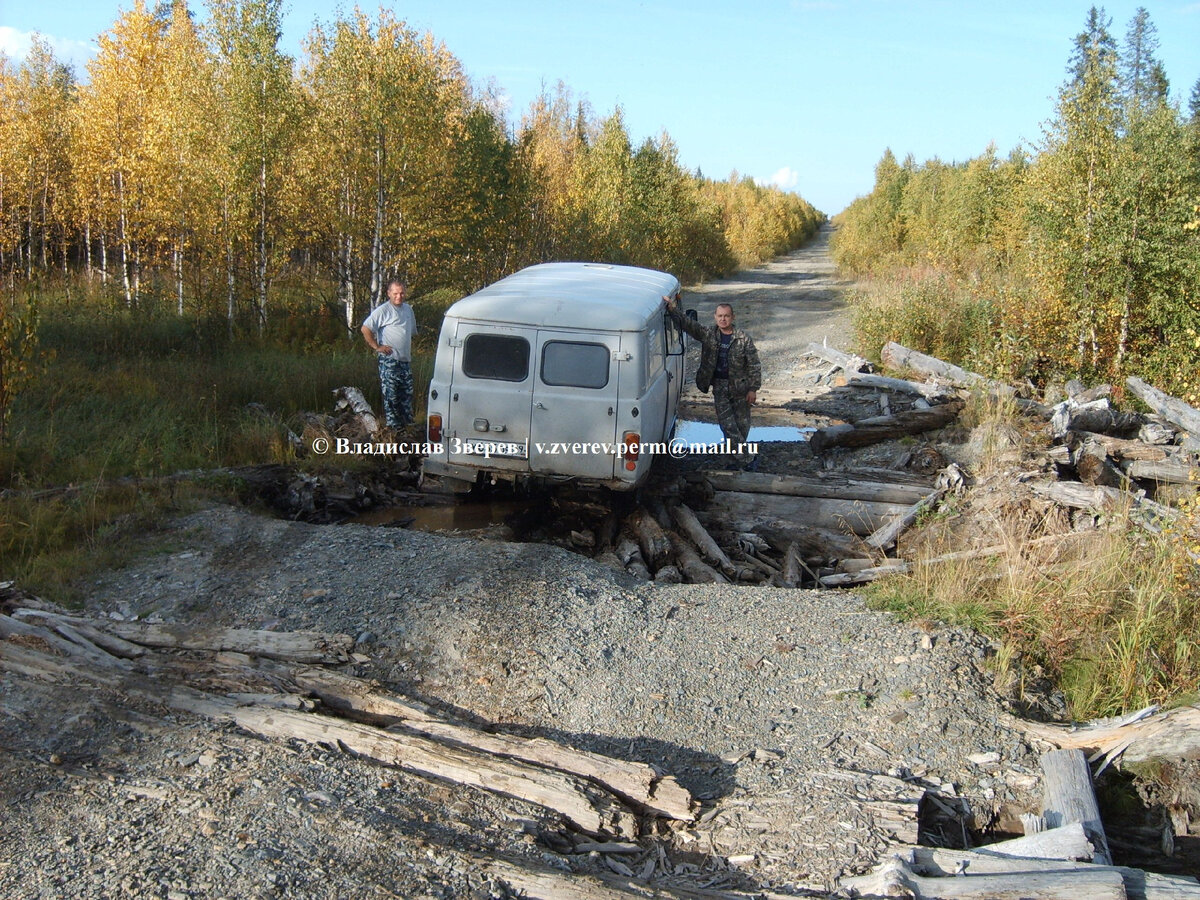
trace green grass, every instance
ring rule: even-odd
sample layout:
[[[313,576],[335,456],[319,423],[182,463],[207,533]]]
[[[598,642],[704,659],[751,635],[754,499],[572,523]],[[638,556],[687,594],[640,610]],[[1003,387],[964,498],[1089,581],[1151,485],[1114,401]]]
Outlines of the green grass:
[[[231,466],[281,462],[320,466],[321,460],[299,461],[286,438],[286,431],[303,432],[303,412],[333,413],[333,390],[343,385],[358,386],[377,411],[381,403],[376,361],[360,338],[326,315],[282,317],[266,335],[231,335],[224,321],[111,312],[83,300],[73,305],[55,297],[40,306],[60,310],[54,317],[42,315],[36,377],[14,401],[6,438],[0,445],[0,580],[14,580],[49,597],[70,601],[80,575],[118,563],[129,554],[132,534],[153,530],[165,516],[215,498],[228,500],[236,496],[231,484],[201,476],[186,482],[164,476]],[[414,346],[414,400],[421,417],[442,310],[460,294],[446,290],[417,300],[418,314],[425,326]]]

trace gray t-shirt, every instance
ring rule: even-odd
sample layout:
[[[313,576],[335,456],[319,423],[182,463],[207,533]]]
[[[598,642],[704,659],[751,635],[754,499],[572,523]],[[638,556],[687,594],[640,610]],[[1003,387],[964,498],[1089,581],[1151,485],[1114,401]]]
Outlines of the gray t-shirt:
[[[393,348],[390,358],[402,361],[411,361],[411,338],[417,331],[417,325],[411,305],[406,302],[398,307],[388,301],[375,308],[363,324],[371,330],[379,344],[387,345]]]

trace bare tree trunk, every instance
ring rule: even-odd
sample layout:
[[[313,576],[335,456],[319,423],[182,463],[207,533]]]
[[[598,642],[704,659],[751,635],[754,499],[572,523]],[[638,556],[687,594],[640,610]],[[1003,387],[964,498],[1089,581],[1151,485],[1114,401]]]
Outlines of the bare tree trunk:
[[[127,226],[127,214],[123,186],[123,173],[119,172],[116,174],[119,208],[119,239],[121,254],[121,260],[122,280],[127,308],[132,308],[133,302],[133,291],[129,274],[130,258],[130,250]]]
[[[382,270],[383,262],[383,229],[385,217],[386,199],[385,167],[386,163],[386,151],[385,132],[381,129],[377,132],[376,165],[377,187],[376,193],[375,215],[371,254],[371,275],[370,288],[372,305],[381,298],[383,285],[384,274]]]

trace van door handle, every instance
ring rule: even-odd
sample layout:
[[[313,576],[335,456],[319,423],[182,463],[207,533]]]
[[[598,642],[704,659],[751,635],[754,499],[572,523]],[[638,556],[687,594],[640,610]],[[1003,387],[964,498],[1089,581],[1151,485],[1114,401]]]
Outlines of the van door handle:
[[[608,406],[608,415],[611,417],[614,413],[614,408],[610,406],[609,408]]]
[[[534,404],[535,408],[545,410],[546,408],[542,402],[538,401]]]

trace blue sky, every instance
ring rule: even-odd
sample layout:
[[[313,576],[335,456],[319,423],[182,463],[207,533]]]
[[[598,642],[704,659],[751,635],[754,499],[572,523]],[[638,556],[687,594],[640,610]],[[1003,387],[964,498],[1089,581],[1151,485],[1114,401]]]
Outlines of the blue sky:
[[[396,17],[444,42],[478,84],[494,80],[516,122],[537,93],[561,80],[603,116],[620,104],[634,143],[667,130],[678,146],[683,165],[722,179],[734,171],[796,191],[827,213],[834,214],[872,187],[874,166],[887,146],[900,158],[967,160],[994,142],[1002,154],[1023,143],[1037,144],[1065,74],[1074,36],[1083,28],[1089,3],[1015,0],[1002,4],[941,0],[745,0],[741,2],[596,0],[587,4],[525,0],[409,0],[392,8]],[[0,0],[0,51],[19,58],[31,32],[41,32],[81,72],[96,38],[129,3]],[[1200,1],[1180,0],[1164,4],[1145,3],[1158,30],[1160,51],[1175,98],[1185,102],[1200,73]],[[283,50],[299,57],[302,39],[315,21],[333,18],[332,4],[293,0],[285,5]],[[1139,3],[1105,4],[1119,41]]]

